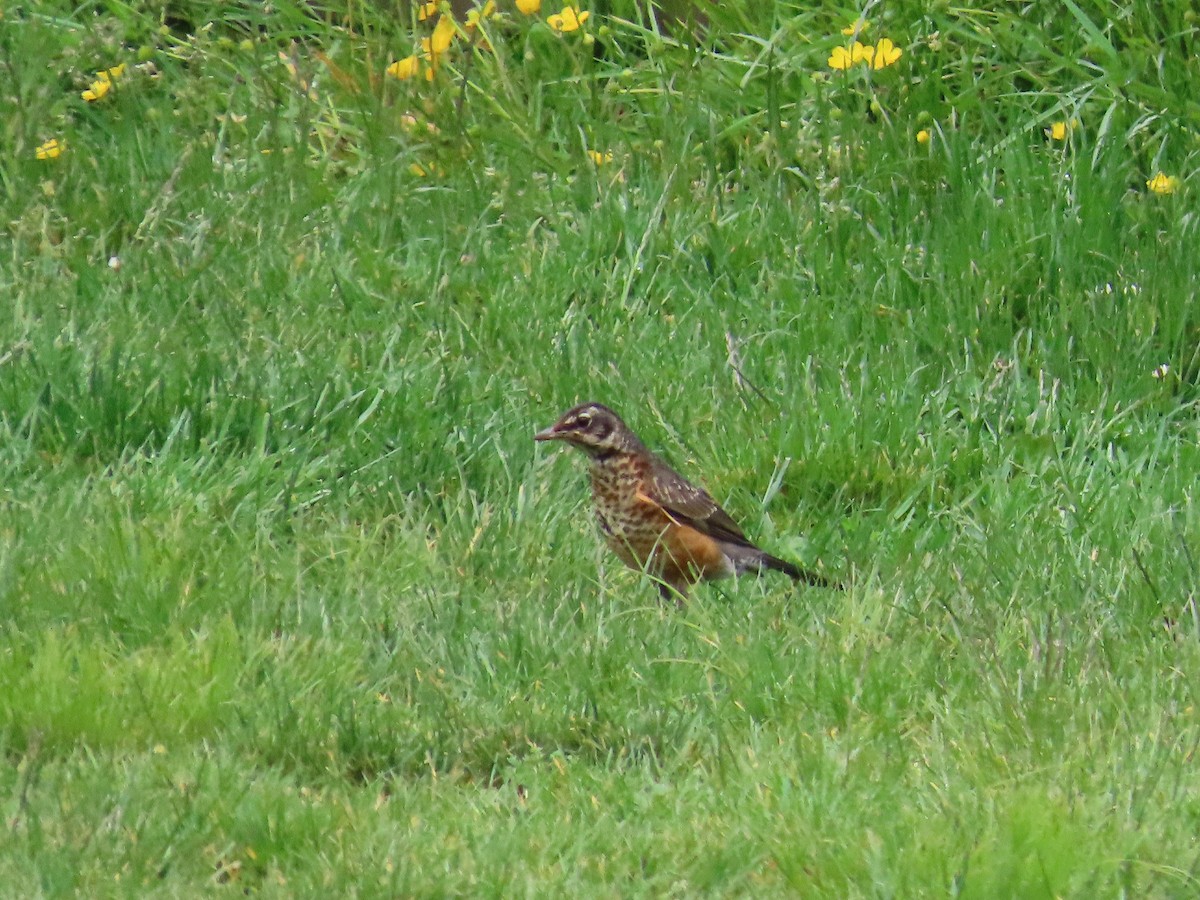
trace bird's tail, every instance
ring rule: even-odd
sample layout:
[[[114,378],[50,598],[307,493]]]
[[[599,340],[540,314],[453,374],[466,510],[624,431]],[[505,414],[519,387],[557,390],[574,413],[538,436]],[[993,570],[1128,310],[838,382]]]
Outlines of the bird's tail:
[[[780,571],[797,581],[802,581],[812,586],[839,589],[843,588],[842,584],[810,570],[803,569],[789,562],[770,555],[764,552],[761,558],[761,564],[763,568]]]

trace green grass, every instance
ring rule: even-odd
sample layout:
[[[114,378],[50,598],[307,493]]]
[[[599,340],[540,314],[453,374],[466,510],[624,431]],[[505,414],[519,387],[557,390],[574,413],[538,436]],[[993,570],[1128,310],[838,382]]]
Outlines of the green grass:
[[[6,896],[407,895],[1194,896],[1200,876],[1198,565],[1200,558],[1200,332],[1193,62],[1200,44],[1189,3],[1140,10],[1081,0],[1017,11],[897,2],[870,9],[869,41],[891,36],[905,55],[888,69],[831,72],[825,63],[855,9],[813,4],[713,5],[703,31],[659,30],[630,2],[595,7],[583,32],[561,35],[508,5],[485,25],[491,49],[460,35],[432,82],[383,74],[432,30],[401,5],[11,3],[0,17],[0,297],[0,751],[0,883]],[[798,589],[775,577],[702,587],[684,612],[660,606],[654,586],[601,552],[590,521],[582,459],[536,447],[531,434],[583,399],[606,401],[775,552],[844,577],[846,592]],[[128,65],[101,101],[80,99],[97,72]],[[1179,180],[1173,195],[1146,188],[1159,170]],[[36,147],[65,139],[62,156],[37,160]],[[1064,142],[1045,132],[1077,118]]]

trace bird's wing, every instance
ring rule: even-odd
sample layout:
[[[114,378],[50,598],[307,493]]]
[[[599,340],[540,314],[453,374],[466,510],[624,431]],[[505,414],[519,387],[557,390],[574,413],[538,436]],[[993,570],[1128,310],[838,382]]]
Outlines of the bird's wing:
[[[643,481],[642,492],[648,500],[662,507],[667,514],[680,523],[688,525],[713,538],[745,546],[753,546],[737,524],[706,491],[690,483],[659,459],[655,458],[649,472]]]

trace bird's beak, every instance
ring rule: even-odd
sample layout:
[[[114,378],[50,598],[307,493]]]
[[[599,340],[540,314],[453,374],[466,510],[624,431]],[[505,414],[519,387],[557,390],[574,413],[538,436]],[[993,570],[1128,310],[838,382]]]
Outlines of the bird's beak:
[[[540,442],[562,439],[562,435],[556,431],[556,426],[550,426],[534,435],[534,440]]]

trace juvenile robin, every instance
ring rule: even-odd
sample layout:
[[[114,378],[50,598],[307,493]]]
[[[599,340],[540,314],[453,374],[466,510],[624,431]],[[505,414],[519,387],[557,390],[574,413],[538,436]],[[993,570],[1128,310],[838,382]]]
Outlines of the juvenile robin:
[[[561,440],[582,450],[589,458],[595,516],[607,545],[626,565],[653,576],[664,600],[685,600],[690,586],[700,581],[717,579],[752,571],[776,570],[814,586],[837,587],[828,578],[766,553],[752,543],[734,521],[707,492],[687,481],[648,449],[612,410],[598,403],[585,403],[566,412],[554,425],[534,435],[537,441]]]

